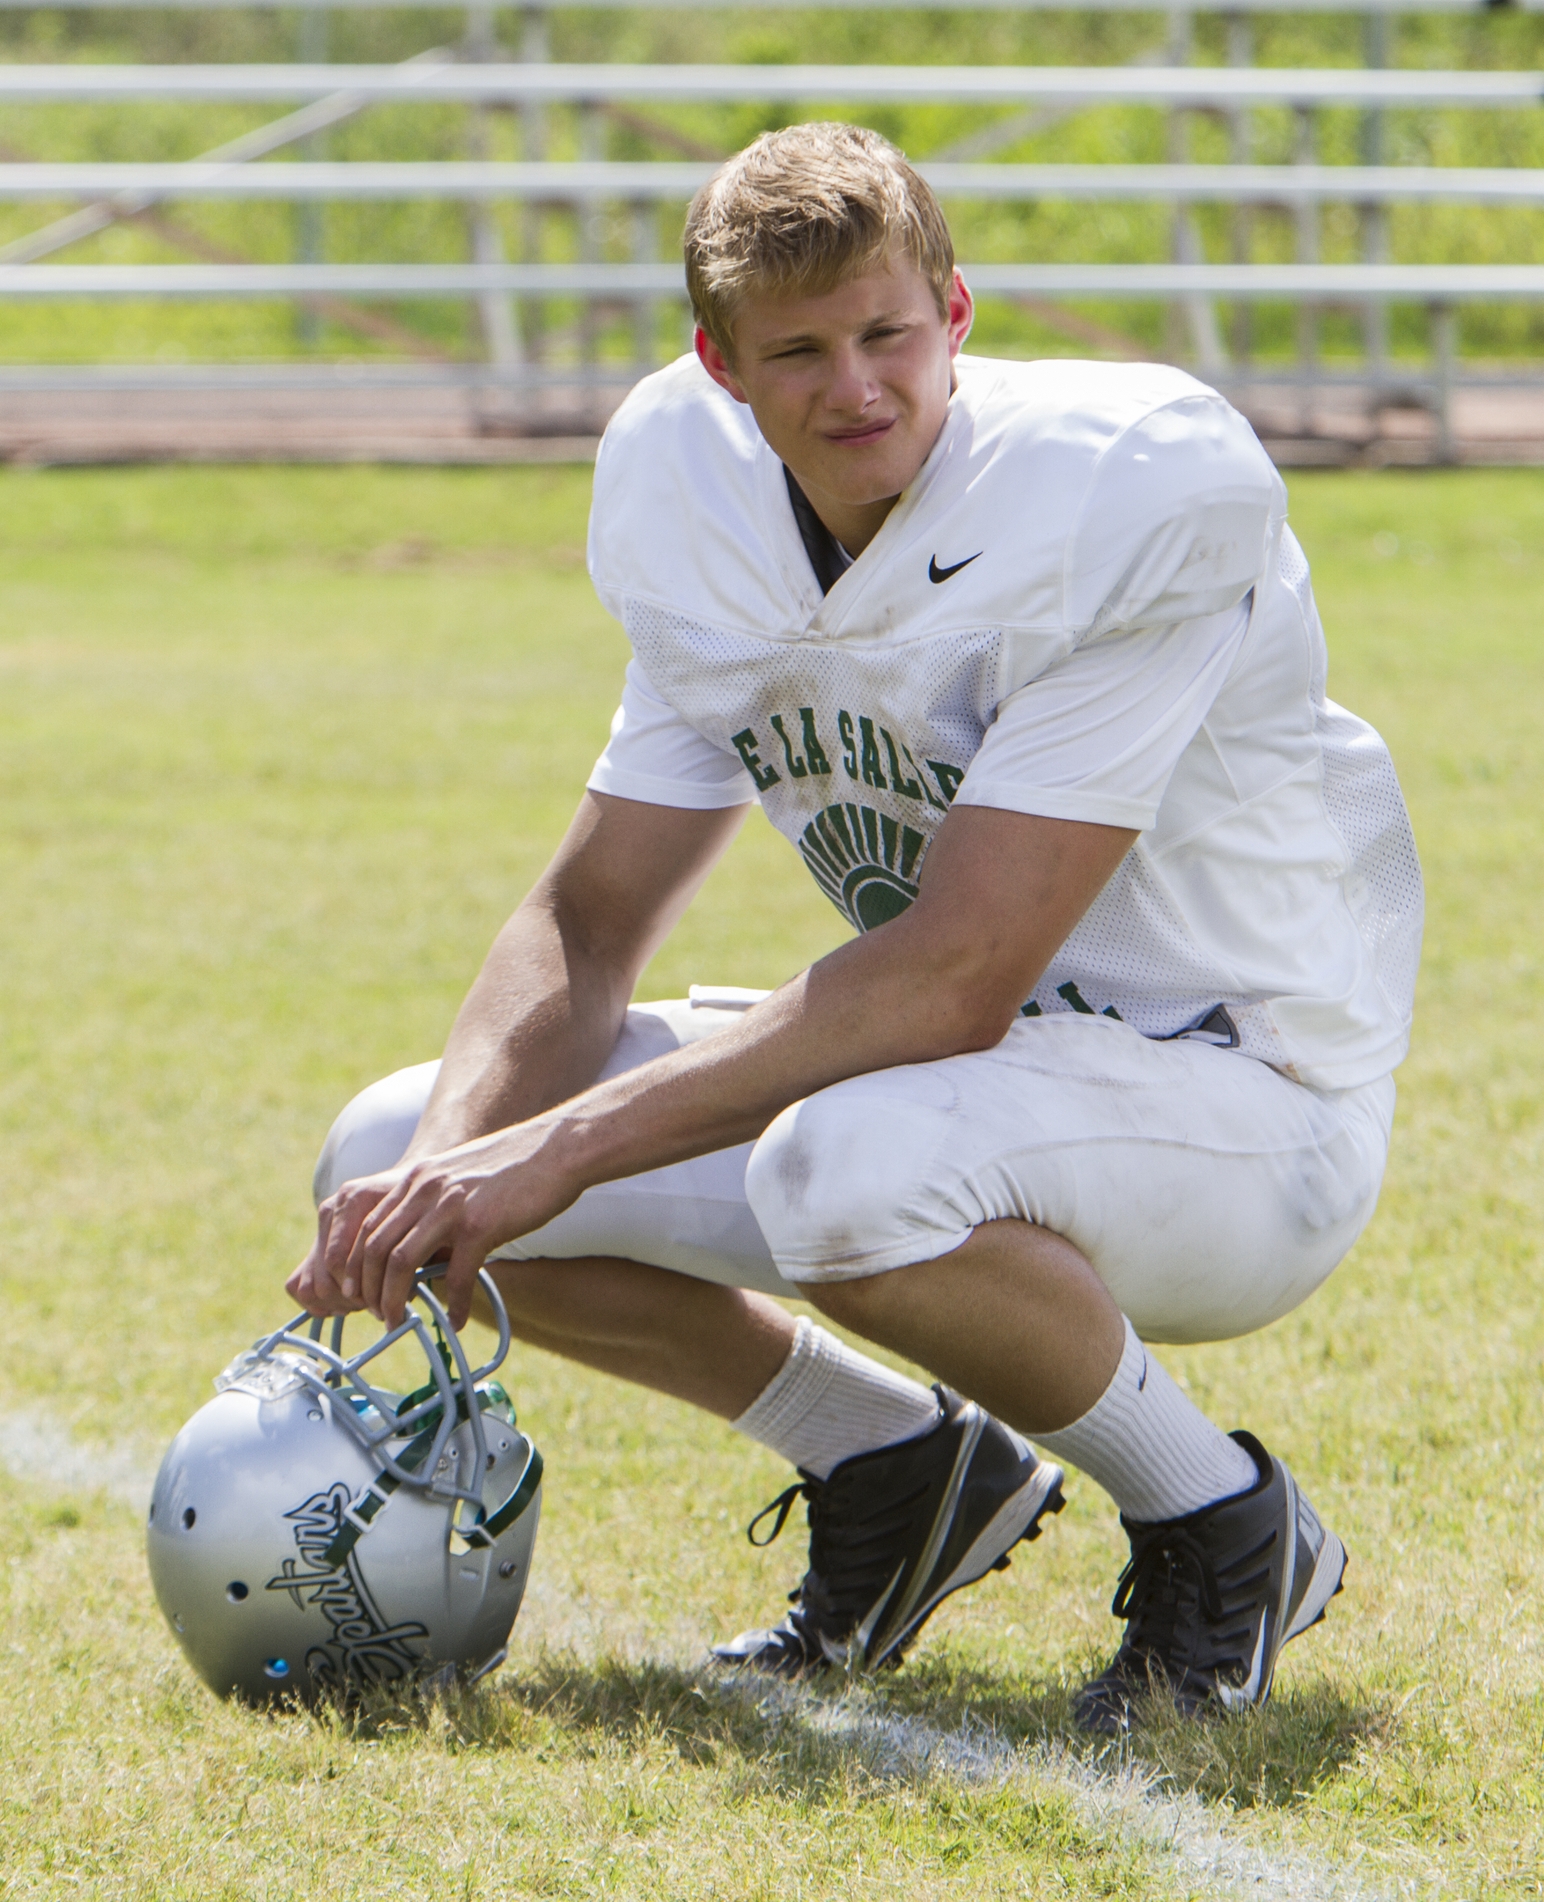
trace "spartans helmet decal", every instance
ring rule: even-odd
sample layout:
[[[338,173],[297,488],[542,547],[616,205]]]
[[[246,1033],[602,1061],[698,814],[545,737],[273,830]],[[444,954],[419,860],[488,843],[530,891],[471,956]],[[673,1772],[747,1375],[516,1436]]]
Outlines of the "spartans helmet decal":
[[[800,851],[821,888],[861,932],[872,929],[905,911],[917,896],[921,864],[929,841],[923,833],[868,806],[846,801],[823,809],[806,827],[799,841]]]

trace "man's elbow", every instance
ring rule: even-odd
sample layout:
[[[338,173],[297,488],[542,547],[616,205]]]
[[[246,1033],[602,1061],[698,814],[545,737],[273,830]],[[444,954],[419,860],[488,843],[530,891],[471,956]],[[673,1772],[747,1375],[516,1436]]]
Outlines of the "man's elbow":
[[[961,1044],[959,1054],[991,1049],[1001,1042],[1020,1014],[1021,1005],[1016,1002],[1008,1006],[978,1007],[966,1037]]]
[[[939,1055],[962,1055],[994,1048],[1004,1037],[1020,1012],[1023,1000],[1015,988],[980,973],[955,974],[930,987],[933,1019],[943,1047]]]

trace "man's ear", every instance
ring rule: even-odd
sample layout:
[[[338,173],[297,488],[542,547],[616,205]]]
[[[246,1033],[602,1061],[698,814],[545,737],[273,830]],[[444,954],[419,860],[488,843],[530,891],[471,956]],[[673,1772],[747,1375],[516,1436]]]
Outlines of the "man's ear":
[[[738,402],[748,404],[749,398],[735,377],[728,359],[700,325],[694,329],[694,347],[699,360],[709,376]]]
[[[947,326],[950,358],[956,356],[967,338],[973,323],[974,313],[973,298],[957,268],[953,274],[948,307]]]

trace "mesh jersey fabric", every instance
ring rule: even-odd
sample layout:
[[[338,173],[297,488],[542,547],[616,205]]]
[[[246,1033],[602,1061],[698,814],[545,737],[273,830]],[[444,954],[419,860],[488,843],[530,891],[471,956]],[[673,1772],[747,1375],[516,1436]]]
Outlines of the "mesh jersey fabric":
[[[1156,366],[960,361],[958,386],[937,444],[873,542],[823,595],[798,532],[783,470],[750,419],[689,357],[640,384],[611,423],[597,465],[589,565],[602,602],[623,621],[634,651],[611,740],[589,783],[597,790],[664,804],[708,807],[756,798],[858,930],[884,923],[913,900],[929,841],[954,802],[1141,828],[1137,843],[1053,960],[1025,1010],[1104,1012],[1160,1039],[1199,1027],[1320,1090],[1353,1087],[1388,1073],[1406,1051],[1422,911],[1419,865],[1393,766],[1378,735],[1325,697],[1327,654],[1303,556],[1286,525],[1283,486],[1245,422],[1218,396],[1182,373]]]

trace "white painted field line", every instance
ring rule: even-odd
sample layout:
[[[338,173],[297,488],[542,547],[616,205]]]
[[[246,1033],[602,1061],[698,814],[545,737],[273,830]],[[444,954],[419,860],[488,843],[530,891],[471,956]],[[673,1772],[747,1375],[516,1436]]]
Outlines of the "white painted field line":
[[[155,1463],[143,1447],[127,1442],[88,1442],[79,1440],[43,1405],[24,1411],[0,1415],[0,1461],[12,1477],[38,1486],[65,1491],[107,1490],[142,1511],[147,1506],[155,1477]]]
[[[1226,1899],[1271,1897],[1273,1902],[1393,1902],[1397,1889],[1370,1882],[1352,1866],[1331,1866],[1297,1850],[1269,1850],[1224,1831],[1213,1812],[1195,1795],[1162,1792],[1155,1773],[1127,1758],[1093,1763],[1056,1746],[1016,1747],[972,1719],[948,1731],[919,1718],[876,1709],[869,1693],[857,1686],[832,1699],[787,1685],[746,1682],[740,1688],[759,1711],[853,1745],[873,1775],[910,1778],[936,1774],[975,1784],[1002,1785],[1015,1783],[1069,1797],[1081,1819],[1117,1844],[1136,1843],[1172,1856],[1176,1879],[1196,1895]]]

